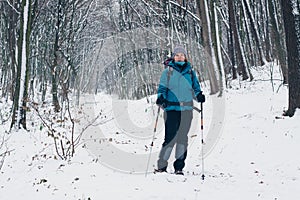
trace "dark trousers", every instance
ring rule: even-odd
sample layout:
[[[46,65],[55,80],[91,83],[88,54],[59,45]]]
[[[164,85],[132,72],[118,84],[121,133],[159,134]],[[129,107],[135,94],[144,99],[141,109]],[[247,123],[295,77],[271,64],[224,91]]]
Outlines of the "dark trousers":
[[[192,110],[187,111],[168,111],[164,113],[165,125],[165,136],[161,151],[160,151],[158,163],[158,169],[166,170],[168,164],[168,160],[170,156],[174,146],[176,143],[175,156],[176,160],[173,164],[175,170],[182,170],[185,165],[185,161],[187,154],[188,136],[187,136],[190,129],[191,123],[193,116]]]

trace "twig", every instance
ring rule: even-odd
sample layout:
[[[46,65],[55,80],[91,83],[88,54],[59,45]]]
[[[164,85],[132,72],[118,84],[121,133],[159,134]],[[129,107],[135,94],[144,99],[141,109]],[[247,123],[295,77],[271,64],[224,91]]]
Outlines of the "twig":
[[[46,126],[50,134],[52,134],[51,136],[53,137],[55,148],[57,154],[63,161],[64,159],[64,158],[59,152],[56,139],[55,134],[54,136],[55,131],[43,118],[39,112],[36,106],[34,105],[30,102],[29,101],[29,105],[36,111],[37,115],[42,122],[43,125]]]
[[[58,148],[56,141],[56,138],[53,136],[55,148],[57,154],[63,161],[64,159],[64,157],[59,153]]]
[[[18,14],[20,14],[20,12],[8,1],[10,0],[6,0],[6,1],[11,8]]]
[[[8,150],[1,154],[0,153],[0,157],[2,157],[1,161],[0,162],[0,171],[2,169],[6,155],[10,153],[16,149],[12,149],[14,150]]]
[[[0,154],[0,157],[5,157],[6,155],[7,154],[8,154],[15,150],[16,149],[11,149],[13,150],[8,150]]]
[[[60,140],[60,143],[62,151],[62,155],[65,159],[66,157],[66,156],[63,143],[62,144],[62,140]]]
[[[77,147],[82,136],[85,131],[91,126],[93,126],[94,122],[96,122],[99,118],[101,115],[101,113],[100,113],[85,127],[84,127],[80,133],[74,141],[75,148],[76,147]]]

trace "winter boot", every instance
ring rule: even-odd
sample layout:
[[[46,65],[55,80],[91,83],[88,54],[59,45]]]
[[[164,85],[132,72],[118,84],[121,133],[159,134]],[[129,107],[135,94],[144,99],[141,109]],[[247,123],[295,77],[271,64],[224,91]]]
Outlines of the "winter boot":
[[[156,169],[155,168],[154,173],[162,173],[167,172],[166,168],[162,168],[160,169]]]
[[[175,174],[178,175],[184,175],[183,171],[181,170],[175,170]]]

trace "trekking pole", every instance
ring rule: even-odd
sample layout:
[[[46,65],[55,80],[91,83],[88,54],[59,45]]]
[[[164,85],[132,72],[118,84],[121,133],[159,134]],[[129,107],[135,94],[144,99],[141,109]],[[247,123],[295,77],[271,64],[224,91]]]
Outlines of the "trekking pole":
[[[203,150],[204,142],[204,138],[203,134],[204,136],[203,131],[204,127],[203,122],[203,104],[202,101],[200,105],[201,113],[201,143],[202,159],[202,179],[203,181],[205,177],[204,172],[204,154]]]
[[[157,129],[158,121],[160,110],[160,106],[158,106],[158,108],[156,120],[155,122],[153,136],[152,141],[150,145],[150,153],[148,159],[147,166],[145,174],[145,177],[147,177],[147,174],[149,166],[151,156],[152,152],[152,149],[154,145],[155,134]]]

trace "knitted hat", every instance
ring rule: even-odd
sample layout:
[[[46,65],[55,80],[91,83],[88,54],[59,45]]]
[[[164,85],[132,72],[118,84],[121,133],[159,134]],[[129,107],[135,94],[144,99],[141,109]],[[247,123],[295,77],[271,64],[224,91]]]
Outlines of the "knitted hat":
[[[176,46],[173,51],[172,57],[174,58],[174,56],[178,53],[182,53],[186,56],[187,56],[187,52],[183,46]]]

